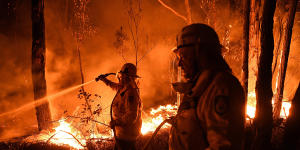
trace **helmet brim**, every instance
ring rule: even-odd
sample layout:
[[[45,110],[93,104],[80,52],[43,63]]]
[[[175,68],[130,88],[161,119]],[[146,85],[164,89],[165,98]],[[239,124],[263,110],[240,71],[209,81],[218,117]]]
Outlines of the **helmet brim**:
[[[130,74],[126,73],[119,71],[121,72],[117,72],[131,77],[140,78],[142,77],[139,76],[134,74]]]

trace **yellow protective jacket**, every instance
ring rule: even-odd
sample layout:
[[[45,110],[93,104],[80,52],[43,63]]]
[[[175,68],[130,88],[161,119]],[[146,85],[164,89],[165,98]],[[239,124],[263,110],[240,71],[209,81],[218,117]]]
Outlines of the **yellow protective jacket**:
[[[112,117],[113,119],[116,123],[115,130],[115,134],[118,139],[129,140],[136,140],[136,139],[140,134],[140,132],[142,124],[141,113],[142,109],[142,105],[141,100],[139,94],[139,90],[135,82],[133,81],[132,81],[127,84],[123,86],[119,84],[110,81],[106,79],[103,79],[104,83],[111,87],[112,89],[117,90],[117,93],[114,98],[112,104]]]
[[[245,99],[243,90],[238,80],[229,72],[220,72],[214,73],[210,71],[204,71],[199,76],[195,83],[182,85],[181,89],[183,89],[185,94],[184,95],[176,117],[173,121],[170,133],[169,144],[169,149],[173,150],[238,150],[243,149],[244,128],[245,112]]]

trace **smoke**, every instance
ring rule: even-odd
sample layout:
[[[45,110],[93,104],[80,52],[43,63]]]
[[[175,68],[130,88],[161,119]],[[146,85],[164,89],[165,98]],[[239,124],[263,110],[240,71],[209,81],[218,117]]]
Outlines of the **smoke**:
[[[1,90],[0,93],[0,113],[3,113],[19,107],[27,103],[32,101],[33,93],[31,78],[31,34],[28,34],[31,29],[27,22],[25,20],[30,18],[30,12],[24,12],[29,10],[21,1],[17,6],[19,10],[15,10],[18,17],[14,18],[5,18],[4,16],[5,12],[2,12],[1,21],[0,44],[1,48],[0,53],[0,64],[1,62],[0,71],[1,72],[0,85]],[[10,138],[10,137],[23,135],[29,132],[32,132],[31,127],[36,124],[35,114],[35,110],[30,110],[25,113],[21,116],[15,117],[9,116],[8,115],[9,119],[3,118],[0,119],[0,138]],[[7,23],[14,23],[18,22],[18,24],[10,25]],[[6,22],[3,20],[8,20],[12,20]],[[1,5],[1,8],[6,6]],[[28,17],[25,17],[27,13]]]
[[[139,37],[139,44],[138,59],[142,58],[138,64],[138,75],[142,78],[138,79],[142,101],[145,109],[158,105],[172,102],[171,91],[171,74],[172,48],[176,45],[175,40],[177,34],[186,23],[181,19],[155,1],[141,1],[141,12],[138,37]],[[128,7],[128,1],[103,1],[91,0],[87,5],[88,22],[93,28],[94,34],[90,35],[78,45],[80,49],[83,70],[85,81],[90,81],[102,73],[117,72],[125,62],[120,53],[114,44],[116,40],[116,33],[121,27],[128,38],[124,42],[123,55],[127,62],[135,63],[135,51],[129,24]],[[0,86],[0,113],[6,112],[33,101],[33,95],[31,75],[31,33],[30,0],[17,3],[17,24],[13,34],[3,33],[8,26],[1,26],[0,41],[1,50],[0,55],[1,71]],[[81,84],[76,38],[74,34],[74,4],[73,0],[66,1],[54,0],[45,2],[46,50],[46,70],[47,90],[49,95],[70,87]],[[225,58],[232,68],[235,75],[239,77],[241,69],[241,47],[240,43],[242,28],[240,15],[238,11],[230,11],[229,4],[222,2],[217,2],[214,26],[223,45],[227,46],[229,41],[229,48],[224,52]],[[32,133],[37,130],[35,110],[31,109],[13,118],[0,118],[0,139]],[[59,119],[66,111],[70,114],[74,114],[84,101],[77,98],[78,91],[76,90],[65,95],[50,99],[51,108],[53,120]],[[98,119],[103,122],[109,122],[109,106],[116,92],[112,90],[101,82],[95,83],[84,86],[87,92],[100,95],[101,99],[97,101],[104,109],[103,116]],[[289,64],[287,74],[286,91],[292,91],[295,81],[299,81],[299,75],[296,71],[299,64],[299,55],[296,51],[299,46],[299,38],[294,38],[291,48]],[[191,5],[193,22],[208,23],[204,9],[200,9],[200,2],[191,0]],[[167,3],[181,14],[186,15],[184,2],[178,0]],[[299,35],[299,23],[294,26],[293,37]],[[110,79],[117,82],[116,78],[111,75]],[[16,131],[21,134],[15,136]],[[2,21],[9,18],[1,18]]]

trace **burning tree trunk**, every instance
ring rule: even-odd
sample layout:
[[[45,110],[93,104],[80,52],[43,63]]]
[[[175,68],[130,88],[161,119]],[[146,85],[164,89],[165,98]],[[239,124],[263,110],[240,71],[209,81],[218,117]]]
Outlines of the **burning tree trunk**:
[[[278,73],[278,77],[276,93],[275,98],[274,118],[274,119],[278,119],[280,117],[280,113],[282,105],[283,92],[284,88],[284,84],[286,72],[288,62],[288,58],[290,49],[290,46],[292,34],[292,30],[294,22],[295,15],[297,3],[298,0],[288,0],[290,1],[285,1],[287,6],[288,10],[286,17],[287,17],[285,21],[284,20],[283,37],[283,46],[282,53],[280,61],[280,66]]]
[[[292,105],[290,111],[288,119],[287,117],[287,122],[285,128],[285,130],[283,138],[283,148],[286,149],[296,149],[297,140],[299,139],[300,131],[299,127],[300,125],[300,82],[299,84],[294,97],[292,101]]]
[[[246,0],[244,1],[243,16],[244,14],[243,23],[243,40],[242,42],[243,46],[242,57],[243,61],[242,70],[242,83],[245,93],[248,93],[248,67],[249,49],[249,24],[250,6],[250,0]]]
[[[43,9],[44,11],[44,0],[32,0],[32,77],[34,93],[34,99],[37,100],[46,96],[47,94],[46,86],[45,73],[45,33],[44,14]],[[51,116],[50,110],[48,101],[47,102],[35,107],[39,130],[46,129],[50,126]]]
[[[273,95],[272,90],[272,65],[274,44],[273,33],[273,18],[276,5],[276,0],[266,0],[262,2],[262,15],[260,27],[260,42],[259,46],[260,52],[258,67],[258,74],[255,88],[257,99],[256,109],[255,126],[256,136],[254,142],[253,149],[257,150],[266,149],[270,149],[270,141],[272,133],[272,120],[273,122],[272,113],[272,107],[271,100]]]

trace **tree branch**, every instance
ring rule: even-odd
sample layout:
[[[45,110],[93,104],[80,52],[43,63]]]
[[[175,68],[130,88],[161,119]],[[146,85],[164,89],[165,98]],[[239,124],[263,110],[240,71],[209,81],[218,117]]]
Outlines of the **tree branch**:
[[[189,0],[185,0],[185,4],[187,13],[187,22],[188,24],[192,24],[191,10],[189,3]]]
[[[186,17],[180,14],[173,9],[167,5],[161,0],[158,0],[159,3],[163,6],[168,9],[172,12],[177,16],[181,18],[186,22],[188,23],[188,21]]]

